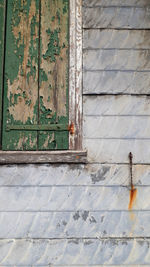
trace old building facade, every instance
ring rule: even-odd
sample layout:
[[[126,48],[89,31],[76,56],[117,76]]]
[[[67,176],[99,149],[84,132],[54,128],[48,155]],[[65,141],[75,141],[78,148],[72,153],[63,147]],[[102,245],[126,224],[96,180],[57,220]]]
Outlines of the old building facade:
[[[82,163],[17,164],[0,165],[0,266],[86,266],[150,266],[150,180],[150,85],[150,0],[82,0],[83,40],[83,147],[87,152],[87,163]],[[128,158],[131,151],[132,157]]]

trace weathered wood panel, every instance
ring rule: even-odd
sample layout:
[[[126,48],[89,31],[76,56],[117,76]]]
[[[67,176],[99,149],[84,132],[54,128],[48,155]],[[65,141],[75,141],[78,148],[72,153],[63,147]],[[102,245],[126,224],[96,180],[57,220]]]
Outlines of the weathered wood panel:
[[[1,226],[0,231],[0,238],[15,238],[37,238],[35,239],[46,238],[70,238],[74,237],[79,238],[103,238],[130,237],[141,237],[145,238],[149,237],[150,229],[150,212],[139,212],[135,211],[129,212],[120,211],[106,212],[98,212],[83,210],[84,211],[66,212],[8,212],[0,212],[0,222]]]
[[[109,138],[111,139],[86,139],[84,140],[84,144],[88,152],[88,160],[89,162],[98,163],[128,163],[128,155],[131,151],[134,156],[134,163],[139,164],[149,164],[150,162],[150,139],[137,140],[131,139],[113,139]]]
[[[114,49],[149,49],[150,47],[150,31],[148,30],[125,30],[105,29],[87,29],[89,30],[84,30],[83,35],[83,48],[86,49]]]
[[[19,125],[26,124],[37,124],[37,117],[38,109],[37,105],[38,91],[38,42],[39,20],[39,1],[29,0],[28,2],[22,1],[10,0],[8,4],[7,11],[6,47],[5,68],[4,104],[4,113],[3,120],[4,118],[3,131],[3,150],[36,150],[37,146],[37,133],[29,131],[16,131],[6,132],[6,125],[19,124]]]
[[[3,0],[1,0],[0,5],[0,60],[1,58],[0,65],[0,122],[2,121],[2,100],[3,84],[3,72],[4,56],[4,40],[5,24],[5,1]],[[1,122],[0,124],[0,149],[1,147],[1,141],[2,127]]]
[[[39,124],[48,124],[53,123],[68,124],[68,59],[69,25],[68,27],[69,19],[69,1],[61,1],[57,0],[53,1],[47,0],[41,0],[41,29],[40,36],[41,40],[40,44],[41,48],[40,55],[41,55],[40,64],[40,85],[39,96],[40,100],[39,107]],[[60,149],[68,149],[68,131],[61,132],[53,131],[47,132],[39,132],[39,150]]]
[[[84,51],[83,60],[83,66],[85,71],[88,70],[93,70],[91,71],[100,70],[110,70],[129,71],[129,70],[136,71],[150,71],[150,63],[149,59],[150,55],[150,50],[142,51],[144,50],[138,50],[140,51],[134,50],[127,50],[129,51],[123,50],[91,50],[87,51]]]
[[[109,7],[101,7],[87,8],[89,7],[84,8],[83,17],[83,28],[116,28],[121,29],[119,28],[136,29],[149,29],[150,27],[150,18],[149,20],[150,12],[150,8],[128,7],[125,8],[121,7],[111,7],[107,6]]]
[[[58,165],[52,164],[50,165],[28,165],[22,166],[16,165],[0,166],[0,186],[19,186],[23,187],[30,186],[40,186],[38,187],[47,186],[75,186],[95,186],[99,185],[112,186],[130,186],[130,180],[129,165],[105,164],[92,164],[84,165],[68,164]],[[145,186],[150,185],[150,178],[149,180],[150,172],[150,165],[133,165],[133,181],[135,185],[141,185]]]
[[[62,2],[57,0],[53,1],[45,0],[38,0],[22,1],[10,0],[8,4],[7,13],[6,46],[5,80],[4,101],[4,108],[3,145],[3,150],[39,150],[62,149],[68,149],[68,128],[60,131],[45,131],[41,129],[34,130],[29,126],[37,125],[42,127],[43,125],[54,124],[68,125],[68,47],[69,17],[68,9],[69,1],[67,0]],[[12,125],[17,125],[18,129],[11,129]],[[9,125],[10,131],[5,130],[7,125]],[[27,128],[23,128],[26,124]]]
[[[70,0],[69,5],[69,19],[70,17],[69,23],[70,27],[69,46],[70,46],[69,53],[69,123],[72,127],[72,134],[70,130],[69,135],[69,149],[82,149],[82,0],[73,1],[75,0]]]
[[[149,250],[150,240],[132,239],[128,240],[124,238],[125,239],[98,240],[100,239],[81,239],[59,240],[33,240],[35,239],[15,240],[11,239],[7,240],[0,240],[1,252],[0,256],[0,260],[1,264],[6,265],[37,265],[37,266],[50,264],[55,266],[60,265],[77,266],[106,264],[107,265],[115,265],[123,264],[131,266],[133,264],[150,264],[150,254]]]
[[[45,152],[41,151],[32,151],[34,152],[24,151],[26,152],[20,151],[15,152],[13,151],[0,151],[0,164],[30,164],[31,162],[34,163],[87,163],[87,152],[82,150],[83,151],[67,151],[67,153],[64,149],[64,151],[49,151]]]
[[[150,97],[148,96],[141,96],[121,95],[115,96],[109,95],[105,95],[97,96],[99,95],[91,96],[84,96],[83,104],[84,108],[84,115],[87,116],[149,116],[150,114]]]
[[[105,139],[109,138],[122,139],[150,139],[150,118],[142,116],[143,117],[133,116],[85,116],[84,119],[84,127],[83,133],[85,138],[92,138],[92,139],[96,138],[101,138]]]
[[[150,71],[146,72],[142,71],[141,72],[131,71],[121,71],[117,70],[119,71],[85,71],[83,74],[83,90],[84,94],[140,94],[149,94],[150,80]],[[85,66],[85,68],[87,67],[89,66]]]
[[[89,0],[83,0],[83,6],[87,7],[91,7],[106,6],[125,6],[123,7],[129,6],[142,7],[142,8],[146,6],[150,7],[150,3],[149,0],[91,0],[93,1]]]
[[[0,190],[1,201],[0,206],[0,211],[40,211],[76,211],[80,210],[95,211],[106,211],[111,210],[127,211],[129,207],[130,195],[130,186],[126,187],[117,187],[119,186],[110,187],[100,186],[87,186],[86,188],[83,186],[64,186],[42,187],[8,187],[1,187]],[[146,211],[150,210],[150,200],[149,196],[150,192],[150,187],[149,186],[145,187],[137,187],[137,193],[136,200],[134,201],[132,209]]]

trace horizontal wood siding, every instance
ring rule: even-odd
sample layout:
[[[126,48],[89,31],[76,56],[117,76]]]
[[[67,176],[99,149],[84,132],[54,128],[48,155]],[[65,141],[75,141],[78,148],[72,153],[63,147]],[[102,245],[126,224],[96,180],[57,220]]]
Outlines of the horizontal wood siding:
[[[57,240],[59,239],[51,240],[35,240],[29,239],[15,240],[12,239],[8,240],[0,240],[1,248],[0,262],[3,258],[3,265],[19,265],[30,266],[31,262],[38,266],[46,265],[48,266],[49,262],[53,262],[53,266],[57,265],[66,266],[74,265],[81,266],[99,265],[104,264],[109,265],[106,263],[110,262],[113,264],[117,265],[122,258],[122,264],[126,264],[128,258],[129,265],[135,264],[148,264],[150,259],[149,250],[150,240],[148,239],[144,243],[139,239],[136,240],[130,239],[126,241],[125,239],[108,240],[90,239],[86,239]],[[69,262],[74,263],[68,265],[68,261]],[[119,255],[117,254],[119,249]]]
[[[88,7],[84,8],[83,19],[83,26],[85,29],[88,28],[104,28],[102,29],[109,28],[118,28],[118,29],[122,28],[127,29],[149,29],[150,27],[150,22],[149,18],[150,14],[150,8],[144,7],[140,8],[140,7],[133,6],[135,7],[120,7],[116,6],[116,7],[112,6],[104,7],[91,7],[93,8]]]
[[[150,99],[149,95],[150,75],[149,53],[150,45],[149,37],[150,19],[149,0],[83,0],[83,47],[84,60],[83,69],[83,120],[84,146],[88,152],[88,164],[84,164],[10,165],[0,166],[0,266],[64,266],[85,267],[110,266],[114,267],[118,266],[131,267],[150,266],[150,196],[150,123],[149,119],[150,113]],[[134,199],[131,194],[131,178],[128,153],[133,152],[133,169]]]
[[[89,0],[83,0],[83,6],[87,7],[91,7],[106,6],[118,6],[116,7],[121,6],[125,7],[128,6],[141,7],[141,8],[145,7],[149,7],[150,5],[150,4],[149,0],[91,0],[93,1]]]
[[[149,201],[150,187],[149,181],[150,165],[135,165],[133,169],[134,179],[135,186],[137,190],[137,196],[132,211],[128,210],[130,198],[130,174],[128,165],[105,165],[100,164],[78,165],[74,164],[70,165],[54,165],[0,166],[0,194],[1,198],[0,209],[0,222],[1,226],[0,233],[1,252],[0,257],[3,266],[10,265],[41,266],[48,265],[50,259],[54,266],[60,264],[66,266],[84,266],[106,264],[110,263],[118,266],[118,264],[129,266],[133,264],[147,264],[150,262],[148,249],[149,243],[149,233],[150,205]],[[112,249],[111,258],[103,256],[108,254]],[[118,249],[121,253],[118,260]],[[93,254],[93,249],[98,252]],[[126,258],[123,254],[127,251]],[[56,260],[55,252],[58,255]],[[103,252],[101,255],[101,248]]]
[[[149,222],[150,218],[150,211],[145,212],[143,211],[135,211],[130,214],[128,211],[87,211],[89,210],[75,211],[66,211],[44,212],[8,212],[10,213],[2,212],[0,214],[0,221],[1,225],[0,234],[0,238],[15,239],[29,238],[38,239],[52,239],[56,238],[61,239],[69,239],[74,237],[79,238],[117,238],[127,238],[132,237],[141,238],[141,236],[144,238],[149,238],[150,226]]]

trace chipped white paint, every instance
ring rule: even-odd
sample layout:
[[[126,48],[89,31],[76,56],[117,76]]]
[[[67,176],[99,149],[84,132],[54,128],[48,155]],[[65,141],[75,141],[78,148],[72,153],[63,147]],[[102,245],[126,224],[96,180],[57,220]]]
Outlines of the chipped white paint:
[[[69,80],[69,124],[74,126],[73,127],[73,133],[69,135],[69,148],[72,149],[82,149],[82,7],[82,0],[70,0],[70,53]]]

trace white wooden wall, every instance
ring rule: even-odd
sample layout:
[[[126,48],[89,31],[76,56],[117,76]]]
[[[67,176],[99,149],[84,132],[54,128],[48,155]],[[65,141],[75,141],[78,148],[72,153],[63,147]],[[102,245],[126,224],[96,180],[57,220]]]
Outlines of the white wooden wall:
[[[83,0],[83,73],[84,145],[88,151],[88,165],[73,164],[53,165],[18,165],[0,167],[0,266],[85,266],[139,266],[150,266],[150,117],[150,99],[148,95],[150,91],[150,0]],[[134,185],[137,190],[137,195],[131,211],[128,209],[130,197],[130,178],[128,153],[133,152],[133,179]]]

